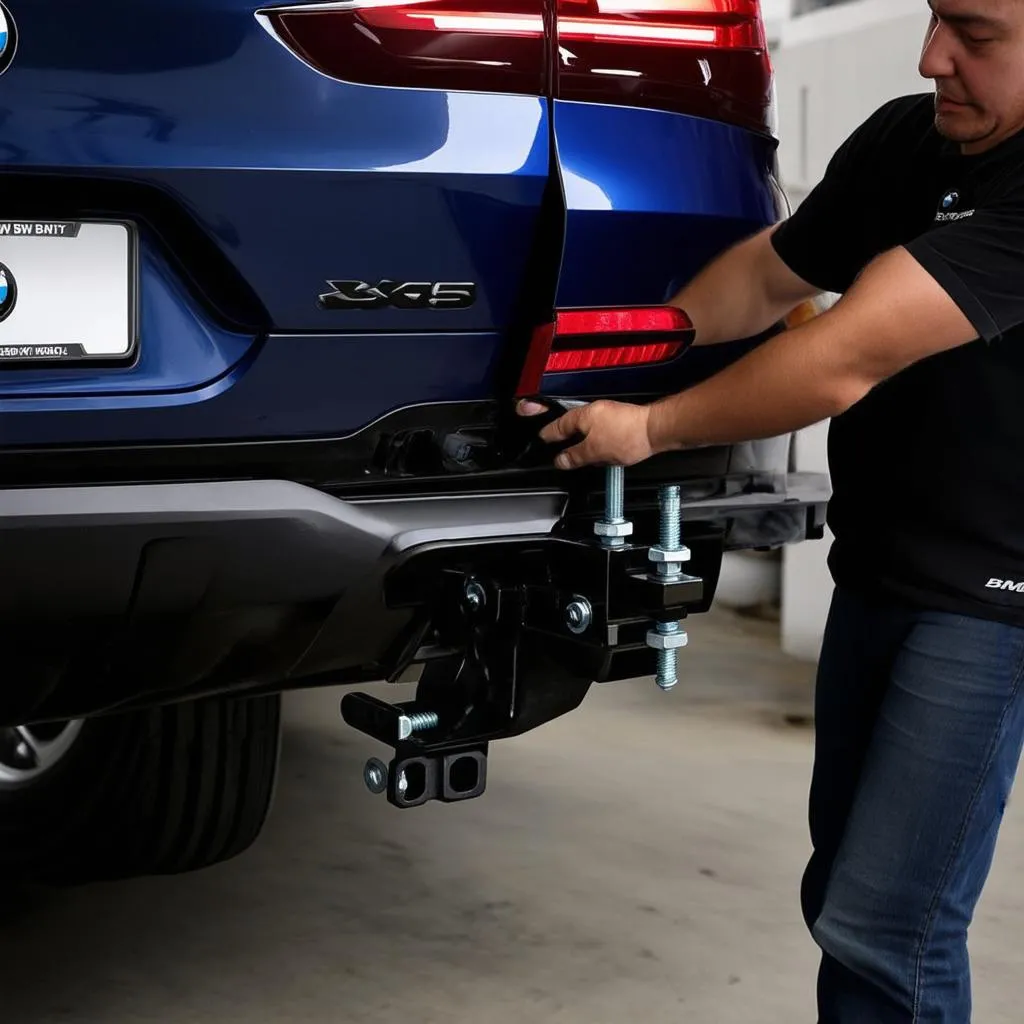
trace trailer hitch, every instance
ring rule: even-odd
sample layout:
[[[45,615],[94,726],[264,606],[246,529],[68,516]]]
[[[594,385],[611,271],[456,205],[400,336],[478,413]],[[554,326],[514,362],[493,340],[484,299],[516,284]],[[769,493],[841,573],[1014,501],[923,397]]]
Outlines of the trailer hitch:
[[[722,531],[710,527],[679,542],[679,490],[669,489],[662,493],[660,544],[642,545],[634,540],[615,499],[589,534],[564,529],[552,535],[503,543],[460,543],[420,552],[388,576],[385,596],[390,606],[418,611],[416,641],[390,678],[395,680],[411,664],[422,668],[414,700],[393,705],[361,692],[344,696],[340,714],[349,725],[393,750],[389,763],[372,758],[363,773],[368,787],[402,809],[436,801],[451,803],[474,798],[485,792],[490,743],[535,729],[579,707],[592,685],[654,675],[664,690],[675,685],[677,652],[687,641],[679,623],[690,614],[708,610],[720,570],[723,545]]]

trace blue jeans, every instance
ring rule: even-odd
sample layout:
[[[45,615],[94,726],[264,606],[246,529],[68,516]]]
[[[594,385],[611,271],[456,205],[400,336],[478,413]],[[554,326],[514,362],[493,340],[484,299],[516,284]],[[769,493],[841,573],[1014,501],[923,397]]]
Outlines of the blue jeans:
[[[818,1024],[968,1024],[972,1014],[967,932],[989,871],[1024,740],[1024,628],[862,598],[839,589],[833,599],[819,669],[816,697],[816,753],[810,800],[810,826],[814,852],[805,872],[801,894],[805,920],[822,952],[818,981]]]

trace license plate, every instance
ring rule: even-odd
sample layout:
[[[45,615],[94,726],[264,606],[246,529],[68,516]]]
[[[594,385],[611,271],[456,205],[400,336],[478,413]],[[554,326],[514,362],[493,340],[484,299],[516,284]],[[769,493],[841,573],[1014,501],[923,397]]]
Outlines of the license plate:
[[[0,364],[51,362],[74,363],[132,360],[137,346],[137,269],[135,229],[129,223],[89,221],[0,221]]]

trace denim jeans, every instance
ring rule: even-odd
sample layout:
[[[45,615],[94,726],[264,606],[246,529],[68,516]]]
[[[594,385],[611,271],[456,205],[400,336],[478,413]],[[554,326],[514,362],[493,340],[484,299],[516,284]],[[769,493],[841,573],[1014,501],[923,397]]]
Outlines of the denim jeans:
[[[804,876],[801,896],[805,920],[822,952],[817,991],[819,1024],[968,1024],[972,1014],[967,932],[992,863],[997,837],[1018,764],[1024,733],[1024,628],[859,597],[839,589],[834,596],[819,668],[816,696],[816,752],[810,799],[812,855]]]

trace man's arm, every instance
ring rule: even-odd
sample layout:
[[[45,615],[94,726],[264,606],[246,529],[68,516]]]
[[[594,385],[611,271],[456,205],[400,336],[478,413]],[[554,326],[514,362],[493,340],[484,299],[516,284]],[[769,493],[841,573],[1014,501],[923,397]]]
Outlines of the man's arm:
[[[841,414],[883,381],[920,360],[977,339],[978,332],[941,286],[905,249],[898,248],[874,260],[832,311],[772,340],[700,386],[656,403],[650,408],[649,437],[653,451],[778,436]]]
[[[777,230],[773,226],[727,250],[712,262],[672,298],[669,304],[684,310],[692,321],[697,332],[695,344],[704,345],[756,337],[782,320],[801,303],[818,295],[820,291],[790,270],[772,246],[771,235]]]
[[[581,434],[584,440],[560,455],[556,463],[563,470],[590,464],[631,465],[660,452],[702,445],[727,444],[787,434],[844,412],[882,381],[924,358],[975,340],[979,332],[933,276],[906,250],[899,247],[873,260],[833,310],[769,341],[713,377],[691,389],[645,407],[613,402],[598,402],[571,412],[546,427],[540,436],[553,443]]]

